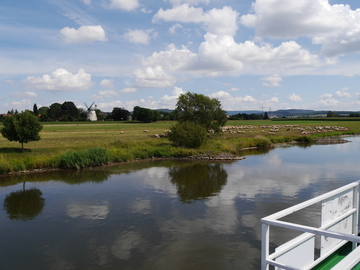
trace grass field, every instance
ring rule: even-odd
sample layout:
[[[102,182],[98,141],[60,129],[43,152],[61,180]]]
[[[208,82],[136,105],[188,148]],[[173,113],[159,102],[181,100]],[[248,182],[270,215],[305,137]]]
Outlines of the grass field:
[[[139,123],[123,122],[76,122],[66,123],[62,122],[50,123],[43,123],[43,128],[40,134],[42,140],[25,144],[26,150],[23,154],[20,148],[20,144],[16,142],[11,142],[0,136],[0,175],[18,171],[38,169],[60,168],[65,154],[71,151],[79,151],[96,147],[105,149],[111,157],[110,162],[121,162],[156,157],[178,157],[199,154],[210,151],[215,153],[224,152],[241,155],[241,149],[252,147],[269,147],[273,144],[292,141],[311,141],[314,137],[360,133],[360,121],[342,121],[338,119],[331,119],[334,121],[313,120],[261,121],[228,121],[226,127],[232,127],[219,135],[213,134],[208,142],[198,149],[174,148],[166,138],[155,139],[154,134],[162,134],[176,122]],[[329,127],[338,127],[338,131]]]

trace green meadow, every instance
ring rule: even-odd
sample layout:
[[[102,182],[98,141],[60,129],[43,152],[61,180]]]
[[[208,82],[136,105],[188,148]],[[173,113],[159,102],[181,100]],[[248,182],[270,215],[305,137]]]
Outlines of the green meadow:
[[[155,138],[155,134],[164,134],[175,122],[168,121],[152,123],[124,122],[65,122],[43,123],[43,128],[40,134],[42,140],[25,144],[26,151],[21,153],[20,144],[16,142],[11,142],[0,136],[0,174],[5,174],[23,171],[66,168],[80,168],[104,165],[109,163],[122,162],[152,158],[175,158],[201,154],[206,152],[217,153],[224,152],[238,155],[242,155],[244,149],[253,148],[268,148],[277,143],[294,142],[312,142],[316,137],[360,134],[360,119],[351,119],[356,121],[347,121],[343,119],[322,119],[300,120],[273,121],[269,120],[243,121],[228,121],[225,127],[226,131],[220,134],[211,134],[207,142],[198,149],[181,148],[172,146],[167,138]]]

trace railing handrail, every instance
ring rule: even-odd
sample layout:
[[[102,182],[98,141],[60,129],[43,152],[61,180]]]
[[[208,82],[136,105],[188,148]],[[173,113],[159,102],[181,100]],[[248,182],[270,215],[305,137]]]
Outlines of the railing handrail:
[[[261,221],[272,220],[276,220],[284,217],[290,214],[294,213],[312,205],[316,203],[320,202],[333,196],[348,190],[355,187],[359,185],[360,181],[360,180],[355,182],[354,182],[347,185],[321,195],[314,198],[285,209],[268,216],[261,219]]]
[[[298,204],[268,216],[261,219],[262,227],[262,270],[268,269],[269,264],[284,269],[297,269],[297,268],[286,265],[274,260],[285,254],[293,248],[304,243],[302,240],[288,244],[285,249],[278,250],[271,254],[269,254],[269,230],[270,226],[273,226],[285,228],[311,234],[343,240],[346,242],[360,243],[360,238],[357,234],[358,228],[359,194],[360,179],[359,180],[314,198]],[[346,210],[346,212],[332,220],[329,220],[319,228],[315,227],[303,225],[277,220],[320,202],[323,202],[330,198],[338,196],[350,190],[352,190],[353,197],[352,208]],[[333,231],[329,231],[328,229],[337,224],[341,224],[341,222],[352,216],[352,233],[353,234]],[[324,260],[320,256],[319,261]],[[303,239],[311,238],[309,237],[304,237]],[[352,247],[356,247],[354,243]],[[313,264],[317,263],[317,259]]]

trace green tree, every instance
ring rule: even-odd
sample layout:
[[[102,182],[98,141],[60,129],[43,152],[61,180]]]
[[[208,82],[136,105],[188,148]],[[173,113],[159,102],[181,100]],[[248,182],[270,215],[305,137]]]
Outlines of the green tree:
[[[40,140],[39,132],[41,131],[42,127],[37,116],[34,116],[30,111],[26,111],[6,117],[3,122],[4,127],[1,130],[1,135],[10,141],[16,141],[22,144],[22,151],[24,151],[24,143],[27,143],[31,141],[36,141]]]
[[[42,106],[44,107],[40,107],[38,110],[38,115],[40,115],[40,119],[38,119],[42,122],[45,122],[50,120],[50,119],[48,115],[49,107],[48,107]]]
[[[213,130],[217,133],[221,131],[221,127],[224,126],[227,121],[227,117],[226,112],[222,110],[220,101],[214,98],[210,98],[201,94],[186,92],[188,93],[180,95],[177,102],[175,111],[178,115],[178,120],[180,123],[188,121],[203,126],[207,130]]]
[[[264,114],[264,120],[270,119],[269,118],[268,113],[266,111]]]
[[[168,138],[170,142],[177,146],[185,147],[190,148],[196,148],[201,146],[207,139],[207,132],[204,127],[199,125],[192,122],[186,122],[178,123],[170,127],[170,131],[168,134]]]
[[[38,109],[36,103],[33,105],[33,112],[36,117],[38,114]]]
[[[333,111],[329,111],[327,114],[327,117],[336,117],[337,116]]]
[[[61,104],[57,103],[52,103],[54,104],[51,104],[48,111],[48,115],[50,119],[57,121],[61,118],[62,114]]]
[[[65,101],[61,106],[62,115],[68,117],[66,118],[70,121],[78,120],[77,119],[79,116],[79,111],[78,109],[72,101]]]
[[[151,109],[139,107],[140,106],[135,106],[133,112],[133,116],[134,120],[137,120],[141,122],[149,123],[155,120],[153,119],[156,119],[156,116],[154,116],[154,112]]]
[[[112,109],[111,118],[115,121],[127,121],[131,115],[129,111],[123,108],[116,107]]]

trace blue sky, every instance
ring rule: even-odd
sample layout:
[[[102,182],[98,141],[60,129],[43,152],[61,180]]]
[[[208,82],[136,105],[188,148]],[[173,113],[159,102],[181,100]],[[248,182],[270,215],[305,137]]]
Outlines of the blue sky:
[[[22,110],[32,109],[35,102],[38,107],[48,106],[55,102],[73,101],[78,107],[84,107],[84,102],[89,103],[95,102],[102,111],[111,111],[115,106],[132,110],[135,105],[153,109],[163,108],[174,109],[178,96],[189,91],[203,94],[220,100],[225,110],[271,110],[286,109],[349,110],[360,111],[360,1],[350,0],[304,0],[300,1],[286,0],[148,0],[31,0],[5,0],[0,2],[0,114],[12,109]]]

